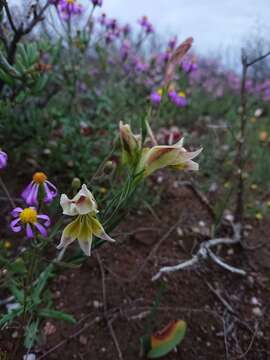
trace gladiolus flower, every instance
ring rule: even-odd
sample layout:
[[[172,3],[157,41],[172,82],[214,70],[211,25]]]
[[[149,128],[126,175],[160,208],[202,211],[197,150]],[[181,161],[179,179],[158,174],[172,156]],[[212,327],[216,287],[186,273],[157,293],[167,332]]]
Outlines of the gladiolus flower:
[[[6,167],[7,165],[7,163],[8,157],[6,153],[2,151],[0,151],[0,169],[2,169]]]
[[[11,213],[11,214],[15,219],[11,221],[10,226],[13,232],[20,232],[25,227],[27,238],[33,238],[34,236],[33,225],[39,233],[44,237],[48,236],[46,228],[50,226],[50,219],[47,215],[43,214],[38,214],[36,209],[32,207],[27,208],[23,209],[17,206]],[[43,225],[39,223],[39,219],[43,221]]]
[[[144,170],[144,176],[148,176],[157,170],[162,168],[167,167],[173,168],[177,170],[182,170],[197,171],[199,168],[199,164],[191,160],[201,153],[202,149],[192,152],[188,152],[183,146],[183,138],[174,145],[165,145],[155,146],[151,148],[145,148],[143,151],[142,157],[139,164],[138,169],[139,172]]]
[[[124,161],[132,165],[136,165],[136,172],[139,173],[143,172],[145,177],[162,168],[167,167],[173,168],[179,170],[191,170],[196,171],[199,169],[199,165],[195,162],[191,160],[202,152],[202,148],[193,152],[188,152],[183,146],[183,138],[174,145],[160,145],[149,148],[141,148],[141,141],[138,142],[137,137],[133,134],[129,125],[120,122],[120,135],[122,144]]]
[[[57,247],[59,249],[66,247],[78,238],[80,247],[87,256],[91,256],[91,248],[93,235],[99,238],[108,241],[112,242],[116,241],[108,235],[99,221],[96,216],[98,212],[96,202],[92,194],[88,189],[85,183],[73,199],[69,199],[65,194],[61,194],[60,204],[63,209],[63,214],[71,216],[76,216],[76,219],[67,225],[63,231],[60,243]]]
[[[33,178],[31,182],[25,189],[22,193],[21,195],[22,197],[28,205],[38,205],[38,198],[39,188],[42,187],[45,193],[44,202],[47,203],[51,203],[53,200],[57,195],[57,190],[55,186],[49,181],[48,182],[47,177],[45,173],[41,172],[36,172],[33,176]]]

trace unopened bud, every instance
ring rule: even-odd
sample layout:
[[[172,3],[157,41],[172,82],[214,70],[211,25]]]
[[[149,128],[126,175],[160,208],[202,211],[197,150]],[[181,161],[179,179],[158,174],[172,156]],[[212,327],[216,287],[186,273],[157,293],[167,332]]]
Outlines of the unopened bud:
[[[73,177],[72,184],[72,189],[77,190],[81,187],[81,180],[79,178],[75,177],[74,179]]]
[[[106,174],[110,174],[115,168],[115,163],[112,161],[110,160],[106,162],[104,166],[104,173]]]

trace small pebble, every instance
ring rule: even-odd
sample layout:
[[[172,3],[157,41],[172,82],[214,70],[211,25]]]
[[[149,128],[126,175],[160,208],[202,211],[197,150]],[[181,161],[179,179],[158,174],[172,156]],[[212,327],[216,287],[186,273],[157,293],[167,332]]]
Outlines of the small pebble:
[[[15,310],[21,307],[22,306],[18,303],[8,303],[10,304],[6,304],[6,308],[8,312],[12,312],[10,311]]]
[[[253,315],[260,317],[264,316],[263,315],[262,310],[258,307],[254,307],[252,310]]]
[[[17,338],[19,335],[18,331],[14,331],[11,336],[13,337],[11,338]]]
[[[102,307],[103,305],[103,303],[97,300],[94,300],[93,303],[93,307],[97,309]]]
[[[181,229],[183,228],[177,227],[177,233],[179,237],[182,237],[184,234],[183,230]]]
[[[36,360],[37,358],[35,354],[34,353],[31,353],[27,354],[23,356],[23,360]]]
[[[247,278],[247,282],[250,287],[253,287],[255,282],[254,278],[252,276],[248,276]]]
[[[79,340],[79,341],[82,345],[86,345],[87,343],[87,337],[83,335],[80,335]]]
[[[255,297],[252,297],[250,303],[253,305],[260,305],[260,304],[259,300]]]

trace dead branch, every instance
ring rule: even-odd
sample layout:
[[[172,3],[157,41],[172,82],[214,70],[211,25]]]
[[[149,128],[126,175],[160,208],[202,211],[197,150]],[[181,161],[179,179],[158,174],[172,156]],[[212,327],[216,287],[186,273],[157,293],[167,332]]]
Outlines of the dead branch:
[[[221,238],[211,239],[207,241],[201,243],[199,249],[195,255],[189,260],[180,263],[174,266],[162,267],[157,274],[153,276],[152,280],[154,281],[161,277],[162,274],[167,273],[173,272],[186,269],[195,265],[199,263],[203,260],[211,259],[218,265],[223,268],[233,273],[245,276],[246,272],[242,270],[227,264],[221,259],[211,251],[211,248],[219,245],[230,245],[240,243],[240,238],[241,240],[240,234],[241,228],[238,224],[233,226],[234,234],[233,238]]]

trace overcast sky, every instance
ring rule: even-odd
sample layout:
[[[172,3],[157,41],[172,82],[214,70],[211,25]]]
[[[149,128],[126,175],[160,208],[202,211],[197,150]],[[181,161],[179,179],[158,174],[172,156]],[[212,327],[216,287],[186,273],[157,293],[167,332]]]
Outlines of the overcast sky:
[[[143,15],[147,15],[154,25],[157,31],[164,36],[172,34],[177,34],[180,40],[192,35],[195,40],[194,44],[197,51],[204,54],[217,52],[216,50],[223,51],[230,47],[234,49],[239,49],[243,40],[247,38],[249,34],[254,33],[258,27],[266,33],[270,34],[269,20],[270,18],[270,0],[103,0],[103,4],[102,11],[106,12],[110,17],[115,17],[124,22],[129,22],[135,25],[138,19]],[[85,4],[90,2],[90,0],[77,0]],[[20,2],[20,0],[9,0],[12,4]],[[24,4],[30,0],[22,0]]]

